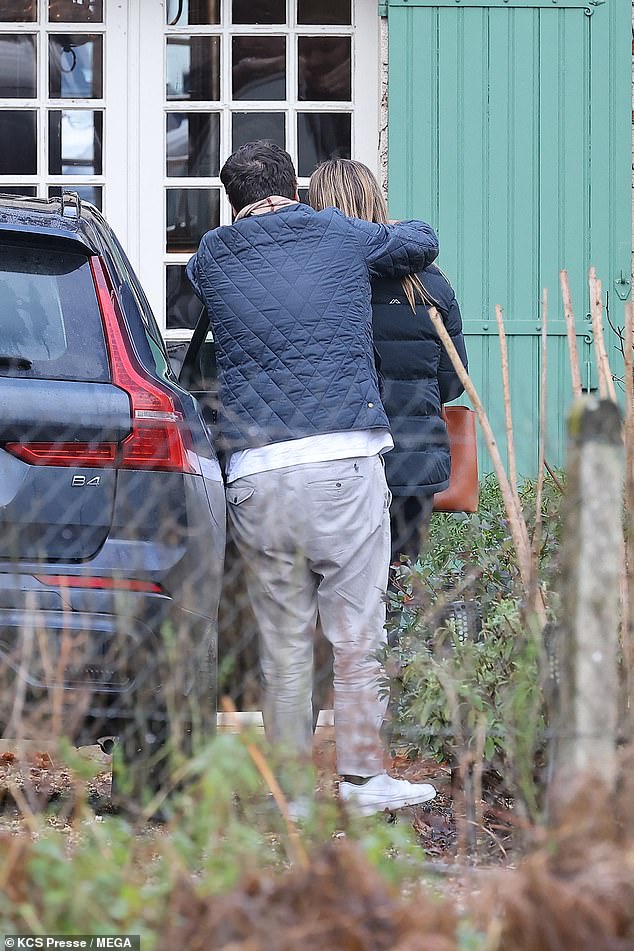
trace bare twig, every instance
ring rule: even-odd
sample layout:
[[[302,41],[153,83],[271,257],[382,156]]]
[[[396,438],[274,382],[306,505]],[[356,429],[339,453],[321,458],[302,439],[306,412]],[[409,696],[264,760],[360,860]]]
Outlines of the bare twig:
[[[296,824],[290,815],[287,801],[271,769],[261,751],[253,743],[245,742],[246,749],[269,788],[278,807],[285,821],[289,838],[296,862],[304,868],[308,867],[308,857],[299,836]]]
[[[532,557],[533,575],[532,582],[534,599],[539,584],[538,571],[542,529],[542,507],[544,476],[546,424],[547,372],[547,328],[548,306],[548,290],[544,288],[542,294],[542,311],[540,395],[538,466],[536,492],[536,500],[535,523],[532,545]]]
[[[34,624],[34,610],[29,610],[21,631],[19,672],[16,683],[11,714],[4,732],[5,736],[20,738],[24,735],[24,725],[26,721],[25,706],[27,695],[27,687],[29,679],[29,669],[32,665],[35,635]],[[27,592],[27,604],[32,603],[31,592]]]
[[[545,458],[544,461],[544,466],[549,475],[559,492],[563,495],[564,493],[564,488],[562,484],[556,475],[554,471]]]
[[[608,324],[618,339],[618,343],[615,348],[618,350],[625,359],[624,340],[625,328],[615,324],[610,315],[610,310],[606,306],[606,319]]]
[[[15,782],[8,783],[8,789],[19,809],[25,824],[29,829],[32,834],[36,835],[38,830],[36,818],[21,787]]]
[[[517,512],[514,497],[488,417],[473,383],[461,360],[438,312],[433,307],[428,311],[433,325],[470,400],[478,418],[500,487],[518,560],[520,575],[526,594],[530,596],[530,589],[532,573],[530,540],[524,518]],[[545,624],[545,608],[542,600],[539,596],[534,605],[534,609],[541,622]]]
[[[500,345],[502,374],[503,390],[505,413],[506,435],[507,449],[509,476],[518,511],[522,511],[518,493],[516,463],[510,389],[508,354],[506,336],[501,305],[495,307]]]
[[[484,829],[483,803],[482,780],[484,761],[484,750],[486,739],[486,716],[483,712],[478,718],[475,730],[475,745],[472,770],[473,776],[473,780],[472,784],[475,812],[475,819],[477,824],[480,829]]]
[[[575,327],[575,321],[568,278],[566,270],[560,271],[560,283],[564,306],[572,383],[573,394],[575,399],[582,395],[579,359],[577,345]]]
[[[486,827],[482,821],[476,823],[479,831],[484,833],[489,836],[500,851],[505,859],[508,859],[508,854],[501,843],[498,838],[493,831]]]
[[[261,751],[251,742],[241,737],[252,760],[269,788],[286,824],[291,850],[295,861],[304,868],[308,867],[308,857],[300,838],[296,824],[290,815],[288,802],[276,778]],[[229,697],[224,697],[222,701],[223,710],[227,713],[236,713],[235,706]]]
[[[461,714],[461,705],[457,690],[456,679],[441,663],[434,662],[434,669],[447,699],[457,756],[457,775],[460,781],[458,786],[454,786],[453,795],[458,836],[458,849],[460,854],[474,854],[477,844],[477,835],[475,831],[476,809],[473,787],[473,770],[474,756],[468,745],[468,741],[463,729],[463,718]]]
[[[0,891],[4,892],[8,882],[16,871],[16,867],[24,851],[24,842],[22,837],[17,836],[13,836],[9,839],[8,846],[5,852],[3,860],[3,867],[0,871]],[[32,827],[31,832],[37,832]]]

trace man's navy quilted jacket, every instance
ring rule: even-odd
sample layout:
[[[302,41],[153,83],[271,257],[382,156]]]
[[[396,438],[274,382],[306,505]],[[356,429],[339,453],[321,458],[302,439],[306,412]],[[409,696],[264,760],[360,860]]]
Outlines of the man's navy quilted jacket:
[[[437,240],[430,226],[416,220],[387,226],[347,218],[333,208],[318,212],[301,203],[267,214],[249,217],[206,233],[186,269],[191,283],[207,307],[215,342],[219,381],[219,446],[226,452],[323,433],[389,427],[380,397],[372,341],[370,277],[399,276],[424,267],[437,256]]]

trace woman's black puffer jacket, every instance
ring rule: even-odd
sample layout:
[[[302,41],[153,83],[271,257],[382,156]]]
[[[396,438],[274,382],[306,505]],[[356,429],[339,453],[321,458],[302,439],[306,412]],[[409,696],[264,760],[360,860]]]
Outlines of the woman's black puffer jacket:
[[[456,399],[462,394],[463,388],[444,349],[437,336],[425,305],[420,304],[412,311],[400,281],[393,279],[374,279],[372,286],[373,323],[375,346],[380,358],[380,372],[383,382],[383,402],[389,418],[395,447],[385,455],[387,481],[392,493],[399,496],[430,495],[447,488],[450,472],[450,459],[446,427],[441,415],[442,404]],[[418,275],[430,298],[437,302],[437,308],[465,366],[467,361],[460,311],[452,287],[438,268],[432,264]]]

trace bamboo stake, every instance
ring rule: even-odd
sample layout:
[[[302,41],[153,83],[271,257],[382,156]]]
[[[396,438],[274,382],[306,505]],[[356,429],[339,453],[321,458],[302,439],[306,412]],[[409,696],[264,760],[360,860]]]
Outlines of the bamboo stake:
[[[435,308],[431,306],[429,314],[436,331],[467,394],[477,415],[502,493],[513,541],[517,555],[521,580],[528,597],[530,593],[532,572],[531,561],[531,548],[526,524],[522,515],[517,513],[514,497],[488,417],[473,383],[458,354],[451,338]],[[535,610],[541,622],[545,624],[545,608],[539,597],[535,604]]]
[[[602,290],[602,280],[596,279],[597,299],[597,310],[599,318],[601,359],[603,363],[604,373],[606,383],[608,391],[608,395],[612,402],[617,402],[617,396],[613,377],[608,358],[605,341],[603,317]]]
[[[632,612],[634,608],[634,364],[634,327],[632,302],[628,300],[625,304],[624,365],[626,406],[625,425],[625,506],[626,520],[624,565],[625,577],[622,629],[623,648],[626,670],[627,698],[629,705],[629,721],[627,725],[630,742],[634,737],[634,637]]]
[[[599,375],[599,392],[602,399],[608,398],[616,403],[616,393],[605,346],[603,324],[602,283],[596,277],[595,268],[589,268],[589,282],[591,301],[591,309],[594,343]]]
[[[536,492],[536,510],[532,549],[533,581],[533,595],[535,598],[539,582],[538,577],[539,552],[541,544],[542,528],[542,508],[545,461],[547,374],[547,328],[548,306],[548,290],[544,288],[542,294],[542,301],[541,316],[542,320],[541,341],[540,407],[538,465]]]
[[[597,294],[596,283],[596,274],[594,268],[589,268],[589,282],[590,304],[593,332],[593,342],[597,367],[597,371],[600,399],[605,399],[607,395],[607,386],[604,375],[604,370],[599,343],[600,330],[599,321],[597,316],[596,299]]]
[[[571,374],[573,394],[575,399],[579,398],[582,392],[579,360],[575,328],[575,321],[568,278],[566,270],[560,270],[560,283],[564,307]]]
[[[506,436],[509,476],[518,513],[521,513],[521,504],[519,499],[513,426],[511,400],[507,342],[501,306],[497,304],[495,308],[499,335],[501,358],[503,390],[505,413]]]
[[[303,869],[308,867],[308,856],[300,838],[295,820],[291,817],[288,802],[272,770],[261,751],[248,739],[241,733],[238,725],[238,733],[248,753],[270,790],[286,825],[290,848],[290,858],[295,860]],[[236,708],[230,697],[222,697],[221,706],[225,713],[235,714]]]
[[[307,868],[309,863],[307,854],[300,838],[295,820],[291,818],[288,803],[270,767],[261,751],[251,742],[246,741],[245,746],[255,765],[267,784],[282,815],[286,825],[289,841],[297,863],[303,868]]]

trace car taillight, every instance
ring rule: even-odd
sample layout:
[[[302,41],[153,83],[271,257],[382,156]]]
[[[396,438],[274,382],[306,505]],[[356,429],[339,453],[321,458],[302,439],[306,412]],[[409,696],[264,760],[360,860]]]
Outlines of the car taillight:
[[[163,587],[157,583],[132,579],[106,577],[63,575],[35,575],[34,577],[43,584],[59,587],[73,588],[121,590],[149,593],[165,594]]]
[[[113,467],[199,473],[196,457],[190,448],[190,436],[180,407],[175,396],[147,373],[140,363],[129,340],[116,296],[111,288],[100,258],[95,256],[90,260],[108,350],[112,383],[125,391],[130,399],[132,431],[119,445],[113,443],[57,442],[7,443],[3,448],[32,465],[77,466],[95,468]]]
[[[116,444],[104,443],[60,442],[34,442],[32,443],[7,443],[3,448],[23,461],[31,465],[70,466],[96,468],[113,467],[116,462],[118,448]]]

